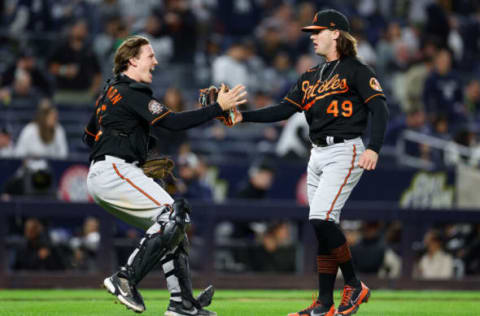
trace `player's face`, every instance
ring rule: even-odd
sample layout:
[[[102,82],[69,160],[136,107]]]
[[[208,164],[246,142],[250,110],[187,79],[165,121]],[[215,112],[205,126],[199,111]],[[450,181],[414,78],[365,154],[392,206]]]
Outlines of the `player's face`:
[[[318,30],[312,33],[310,37],[314,45],[314,50],[317,55],[326,56],[330,54],[332,50],[336,50],[335,32],[329,29],[321,29],[323,30]]]
[[[155,67],[158,63],[155,56],[153,49],[150,44],[141,46],[139,57],[133,59],[135,59],[136,68],[138,75],[139,80],[138,81],[149,84],[151,83],[153,78],[152,73]]]

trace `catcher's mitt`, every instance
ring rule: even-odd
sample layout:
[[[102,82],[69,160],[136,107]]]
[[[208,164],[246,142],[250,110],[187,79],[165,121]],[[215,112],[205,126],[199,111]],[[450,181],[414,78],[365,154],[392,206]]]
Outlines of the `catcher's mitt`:
[[[154,158],[149,160],[145,162],[142,166],[143,171],[146,176],[156,179],[163,179],[169,175],[174,178],[172,172],[175,164],[172,160],[166,157],[162,157],[160,158]]]
[[[198,100],[201,107],[205,107],[214,104],[217,100],[218,94],[220,89],[213,85],[208,88],[202,89],[200,91],[199,100]],[[235,121],[235,115],[238,110],[236,107],[229,110],[223,111],[222,116],[215,117],[225,125],[229,127],[233,126]],[[226,86],[226,92],[230,89]]]

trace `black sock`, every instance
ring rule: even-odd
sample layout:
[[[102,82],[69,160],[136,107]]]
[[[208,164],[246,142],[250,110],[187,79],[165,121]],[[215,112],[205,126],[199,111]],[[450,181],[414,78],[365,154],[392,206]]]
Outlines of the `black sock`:
[[[360,282],[357,278],[354,270],[354,266],[352,260],[352,259],[349,260],[339,265],[340,268],[346,284],[351,286],[356,287],[360,286]]]
[[[328,248],[323,240],[319,240],[317,261],[318,283],[318,288],[319,292],[318,297],[318,301],[324,306],[330,307],[334,303],[333,298],[333,294],[337,271],[338,271],[338,266],[335,257],[329,253]]]
[[[326,241],[326,246],[328,249],[330,254],[334,256],[338,265],[341,270],[346,284],[356,287],[360,285],[360,282],[357,278],[355,273],[350,250],[346,242],[345,236],[339,225],[333,222],[320,220],[311,220],[312,225],[314,226],[317,237],[317,239]]]
[[[318,301],[323,305],[327,307],[330,307],[334,302],[333,298],[333,294],[336,276],[336,274],[328,273],[318,273],[318,282],[319,292]]]

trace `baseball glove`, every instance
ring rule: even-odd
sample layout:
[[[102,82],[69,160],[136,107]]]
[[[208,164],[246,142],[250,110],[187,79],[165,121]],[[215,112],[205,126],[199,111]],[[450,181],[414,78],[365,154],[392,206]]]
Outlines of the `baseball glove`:
[[[202,89],[200,91],[199,100],[198,100],[201,107],[205,107],[214,104],[217,100],[218,94],[220,89],[213,85],[208,88]],[[216,117],[220,122],[229,127],[233,126],[235,121],[235,116],[238,110],[235,106],[234,108],[224,111],[221,116]],[[226,86],[226,92],[230,89]]]
[[[156,179],[163,179],[169,176],[174,177],[172,173],[175,164],[172,160],[166,157],[159,158],[153,158],[145,162],[142,166],[143,171],[146,176]]]

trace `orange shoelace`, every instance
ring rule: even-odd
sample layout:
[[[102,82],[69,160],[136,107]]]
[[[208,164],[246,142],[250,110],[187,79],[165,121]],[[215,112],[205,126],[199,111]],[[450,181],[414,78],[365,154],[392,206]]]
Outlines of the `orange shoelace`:
[[[344,288],[343,293],[341,304],[342,305],[348,305],[350,301],[354,288],[350,286],[346,285]]]
[[[302,312],[307,311],[311,309],[313,309],[320,304],[318,303],[317,299],[313,293],[312,295],[312,301],[313,301],[311,305],[302,311]]]

